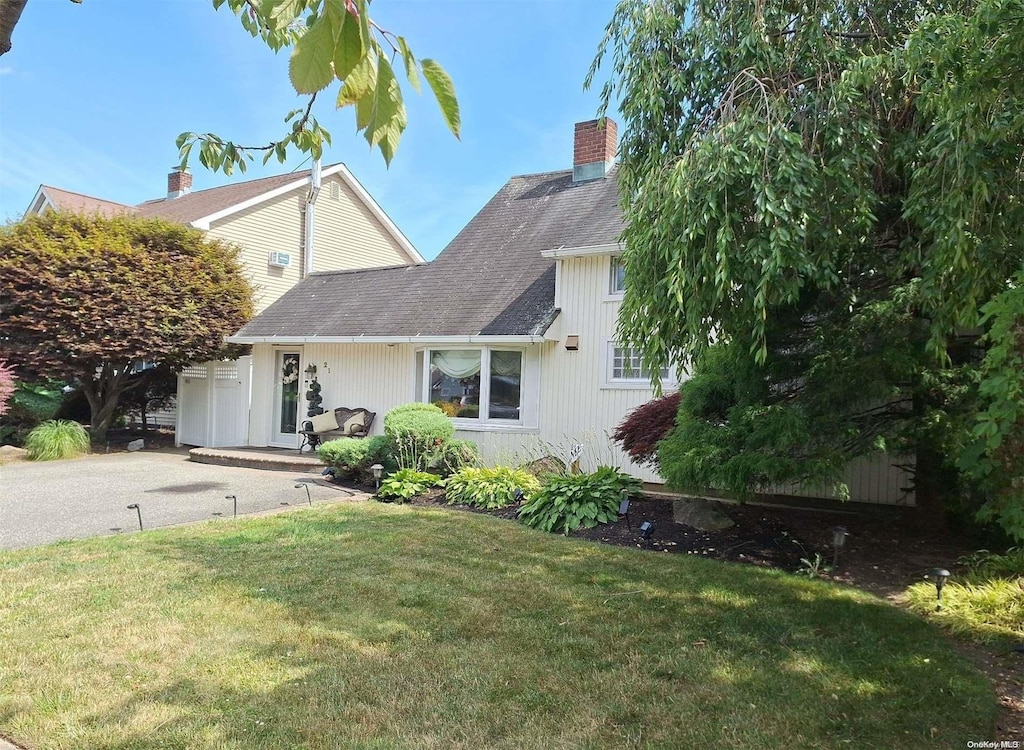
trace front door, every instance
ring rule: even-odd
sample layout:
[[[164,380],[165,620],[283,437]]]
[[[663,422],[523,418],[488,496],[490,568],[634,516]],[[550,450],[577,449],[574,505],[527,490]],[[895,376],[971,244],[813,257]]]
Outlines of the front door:
[[[301,352],[277,351],[275,357],[275,375],[273,422],[271,444],[282,447],[298,448],[298,431],[299,397],[301,381],[300,361]]]

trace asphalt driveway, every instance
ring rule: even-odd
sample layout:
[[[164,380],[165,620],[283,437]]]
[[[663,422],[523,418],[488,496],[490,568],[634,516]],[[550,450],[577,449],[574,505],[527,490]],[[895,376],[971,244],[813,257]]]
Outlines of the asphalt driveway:
[[[314,483],[319,474],[229,467],[189,462],[185,453],[138,452],[95,456],[56,462],[18,462],[0,466],[0,549],[16,549],[60,540],[139,531],[136,511],[125,506],[139,504],[145,529],[208,520],[219,517],[230,519],[233,512],[232,501],[224,496],[237,495],[238,515],[264,512],[307,503],[306,491],[294,485],[307,483],[313,503],[346,499],[346,492]]]

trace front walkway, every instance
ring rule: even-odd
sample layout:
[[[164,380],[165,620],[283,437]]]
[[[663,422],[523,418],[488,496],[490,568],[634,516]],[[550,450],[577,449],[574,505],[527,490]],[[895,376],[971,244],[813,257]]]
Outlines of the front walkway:
[[[313,451],[300,454],[297,449],[244,447],[233,447],[231,448],[194,448],[189,451],[190,460],[199,463],[214,464],[218,465],[280,471],[293,471],[306,472],[323,470],[324,464]]]

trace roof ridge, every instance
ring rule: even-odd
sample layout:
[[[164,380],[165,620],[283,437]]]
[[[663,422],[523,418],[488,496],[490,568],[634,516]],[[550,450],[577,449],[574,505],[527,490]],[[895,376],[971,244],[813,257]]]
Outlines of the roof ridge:
[[[65,193],[98,201],[123,206],[126,208],[132,208],[132,204],[126,204],[116,201],[72,190],[70,190],[53,185],[42,184],[41,187],[47,189],[59,191]]]
[[[230,188],[234,188],[267,180],[279,179],[283,177],[293,177],[297,180],[309,175],[313,168],[265,176],[210,187],[188,192],[178,198],[170,199],[163,197],[146,200],[134,205],[140,207],[170,200],[178,200],[183,197],[195,195],[209,194],[214,191]],[[324,171],[344,164],[343,160],[335,163],[322,166],[320,170]]]

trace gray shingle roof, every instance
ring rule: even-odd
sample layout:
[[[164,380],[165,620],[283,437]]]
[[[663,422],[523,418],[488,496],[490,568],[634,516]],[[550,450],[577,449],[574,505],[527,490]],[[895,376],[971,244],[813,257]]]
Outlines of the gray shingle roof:
[[[308,179],[311,169],[250,180],[192,192],[173,199],[163,198],[145,202],[136,206],[135,211],[138,215],[149,217],[160,217],[172,221],[183,223],[192,222],[294,182]],[[337,164],[323,167],[326,171]]]
[[[392,336],[541,335],[554,319],[555,261],[541,256],[542,251],[565,247],[582,247],[615,243],[623,227],[618,200],[616,170],[603,179],[574,185],[571,170],[512,177],[433,262],[424,265],[314,274],[295,286],[235,335],[242,337],[277,337],[284,339],[324,336]]]

